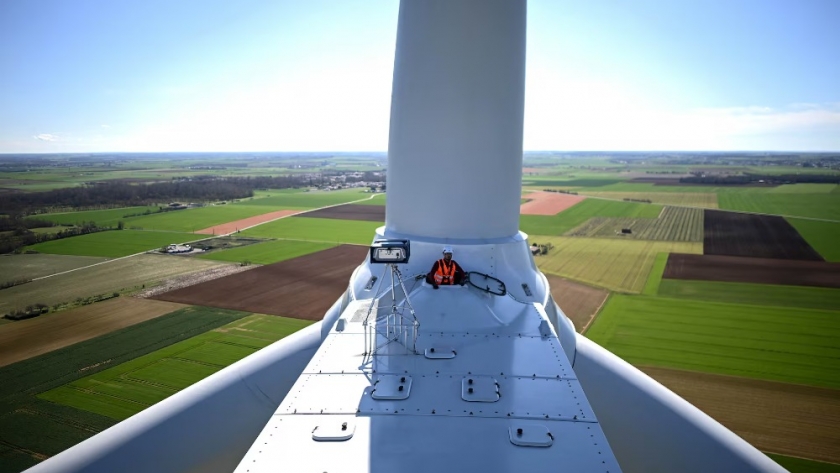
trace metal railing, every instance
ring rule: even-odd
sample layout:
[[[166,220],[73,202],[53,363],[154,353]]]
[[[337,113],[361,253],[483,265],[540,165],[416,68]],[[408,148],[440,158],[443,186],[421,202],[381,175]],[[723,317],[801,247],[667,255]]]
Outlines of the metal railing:
[[[405,347],[405,354],[417,354],[416,345],[420,325],[410,301],[400,270],[395,264],[387,264],[383,270],[382,276],[378,278],[374,297],[369,307],[363,323],[365,338],[365,363],[369,362],[384,346],[395,343]],[[382,307],[379,303],[390,290],[391,305]],[[383,288],[383,282],[390,273],[390,287]],[[398,298],[398,289],[403,297]],[[394,352],[389,350],[390,354],[399,354]]]

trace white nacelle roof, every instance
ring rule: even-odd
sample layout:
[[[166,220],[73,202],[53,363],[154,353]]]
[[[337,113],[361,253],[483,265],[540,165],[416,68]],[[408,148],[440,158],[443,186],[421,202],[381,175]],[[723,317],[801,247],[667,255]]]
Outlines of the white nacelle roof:
[[[470,287],[444,286],[437,291],[424,284],[410,294],[420,325],[415,354],[407,354],[405,347],[378,335],[381,347],[372,359],[365,356],[366,344],[362,320],[372,300],[352,301],[336,324],[320,348],[237,468],[238,473],[285,471],[337,472],[526,471],[619,472],[619,467],[570,364],[553,331],[546,332],[546,316],[540,304],[517,302],[507,296],[492,296]],[[431,347],[448,354],[442,358],[424,356]]]

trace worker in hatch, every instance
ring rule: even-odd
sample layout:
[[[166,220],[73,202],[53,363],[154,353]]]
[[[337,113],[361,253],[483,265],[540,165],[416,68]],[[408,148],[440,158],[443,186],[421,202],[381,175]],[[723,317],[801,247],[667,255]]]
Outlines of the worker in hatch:
[[[434,289],[438,289],[440,285],[447,285],[458,284],[463,286],[466,281],[465,273],[461,267],[452,258],[453,252],[451,247],[447,246],[443,248],[443,258],[435,262],[431,270],[426,277],[426,282],[432,285]]]

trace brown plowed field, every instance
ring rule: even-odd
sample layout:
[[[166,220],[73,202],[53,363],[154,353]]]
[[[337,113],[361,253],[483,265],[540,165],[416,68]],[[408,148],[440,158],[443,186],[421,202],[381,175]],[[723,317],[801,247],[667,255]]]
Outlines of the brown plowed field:
[[[556,302],[573,323],[577,332],[582,333],[587,328],[609,294],[609,291],[589,286],[556,276],[546,274],[551,290],[551,294]]]
[[[385,222],[385,206],[375,205],[346,204],[304,213],[300,214],[299,217],[325,218],[351,220],[358,220],[378,222]]]
[[[817,261],[823,261],[822,257],[814,250],[784,218],[780,217],[711,210],[704,210],[704,255],[742,256],[749,257]]]
[[[293,215],[300,212],[300,210],[281,210],[272,212],[211,227],[194,232],[199,234],[220,235],[225,235],[254,226],[259,224],[268,222],[286,216]]]
[[[803,261],[725,256],[680,254],[670,253],[662,278],[676,279],[790,285],[840,288],[840,264],[820,261]]]
[[[759,449],[765,451],[840,464],[840,394],[838,390],[719,375],[650,367],[644,367],[643,371],[703,411]]]
[[[524,195],[529,201],[520,206],[520,214],[525,215],[554,215],[573,206],[585,199],[585,196],[573,195],[562,193],[536,191]]]
[[[0,367],[13,363],[104,334],[175,311],[186,306],[181,304],[126,297],[121,297],[63,312],[45,315],[0,326]]]
[[[154,299],[188,304],[208,306],[311,320],[321,320],[329,308],[347,287],[353,270],[363,261],[369,251],[367,247],[348,245],[342,245],[326,250],[266,266],[158,295]]]

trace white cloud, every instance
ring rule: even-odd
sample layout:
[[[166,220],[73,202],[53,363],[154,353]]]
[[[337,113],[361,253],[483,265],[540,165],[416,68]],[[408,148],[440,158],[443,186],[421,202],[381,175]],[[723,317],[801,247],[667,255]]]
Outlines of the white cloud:
[[[53,142],[58,140],[60,138],[56,135],[43,133],[45,134],[41,134],[35,135],[32,137],[34,138],[41,141]]]
[[[812,150],[840,150],[840,103],[799,103],[777,108],[760,105],[721,108],[675,109],[623,87],[620,82],[559,80],[555,77],[538,75],[530,80],[526,96],[525,149],[532,150]]]
[[[110,127],[110,125],[105,124],[101,124],[100,127],[104,129],[109,129]]]

